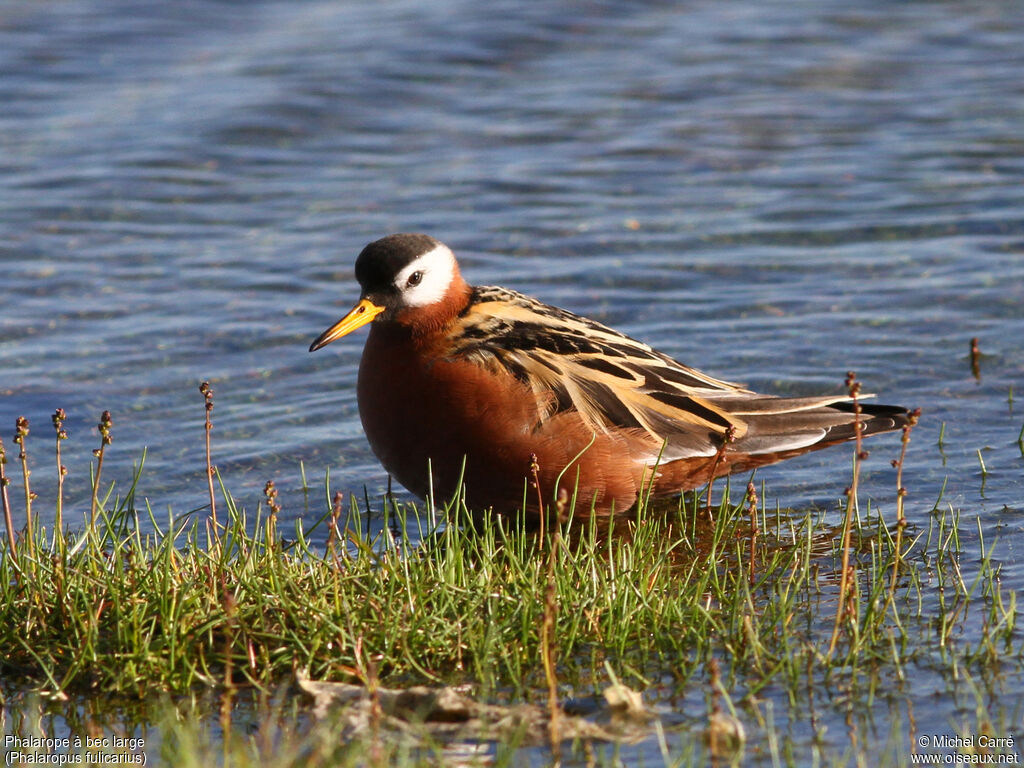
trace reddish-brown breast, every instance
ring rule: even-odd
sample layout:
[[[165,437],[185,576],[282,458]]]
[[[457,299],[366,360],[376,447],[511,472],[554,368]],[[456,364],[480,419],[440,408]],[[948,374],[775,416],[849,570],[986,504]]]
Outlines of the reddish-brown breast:
[[[465,487],[467,504],[476,512],[491,506],[500,512],[513,512],[525,503],[532,514],[537,510],[537,489],[527,486],[531,476],[531,456],[537,456],[540,495],[548,505],[557,497],[559,487],[577,495],[577,513],[588,512],[592,501],[598,512],[625,511],[635,502],[643,469],[631,459],[631,434],[594,434],[575,411],[564,412],[541,423],[541,406],[532,390],[512,376],[467,361],[445,359],[444,332],[414,335],[400,324],[372,324],[360,365],[358,391],[361,418],[368,440],[383,465],[401,484],[417,495],[426,496],[433,487],[435,501],[444,502],[458,491],[460,479]]]

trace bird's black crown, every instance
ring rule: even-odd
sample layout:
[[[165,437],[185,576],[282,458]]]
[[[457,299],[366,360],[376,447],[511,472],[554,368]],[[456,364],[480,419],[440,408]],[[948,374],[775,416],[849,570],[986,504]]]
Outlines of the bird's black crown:
[[[440,242],[434,238],[424,234],[401,233],[390,235],[368,244],[358,256],[355,267],[356,278],[365,292],[390,288],[397,274],[416,258],[440,246]]]

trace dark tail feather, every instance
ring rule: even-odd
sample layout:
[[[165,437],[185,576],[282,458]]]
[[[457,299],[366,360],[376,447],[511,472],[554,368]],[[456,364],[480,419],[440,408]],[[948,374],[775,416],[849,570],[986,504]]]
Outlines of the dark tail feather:
[[[900,429],[910,423],[910,413],[908,409],[898,406],[885,405],[869,403],[860,403],[861,415],[860,421],[863,425],[862,437],[884,432]],[[831,428],[823,441],[829,443],[852,439],[855,437],[853,422]],[[854,405],[851,401],[831,404],[828,408],[845,413],[854,414]]]

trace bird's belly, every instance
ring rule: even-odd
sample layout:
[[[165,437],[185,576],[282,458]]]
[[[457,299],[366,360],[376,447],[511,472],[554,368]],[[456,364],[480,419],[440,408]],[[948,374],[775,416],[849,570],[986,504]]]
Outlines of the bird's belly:
[[[370,446],[387,471],[412,493],[424,498],[432,489],[439,503],[459,490],[460,478],[475,497],[498,497],[506,501],[514,486],[518,486],[517,497],[522,498],[522,482],[529,470],[529,450],[515,450],[522,442],[521,426],[529,415],[522,409],[523,397],[518,399],[519,408],[511,407],[504,397],[497,397],[491,382],[462,365],[439,361],[429,364],[391,362],[388,366],[367,365],[365,359],[360,368],[358,393],[361,419]]]
[[[598,511],[624,510],[634,503],[641,470],[616,438],[586,429],[577,413],[562,414],[541,424],[539,403],[531,389],[512,377],[495,374],[476,364],[438,359],[426,361],[404,354],[386,355],[368,345],[360,367],[358,393],[361,421],[373,451],[388,472],[407,489],[422,498],[433,492],[435,501],[442,504],[464,489],[467,504],[477,513],[488,507],[507,512],[525,507],[535,512],[540,497],[548,504],[558,497],[559,486],[583,508],[595,503]],[[530,468],[536,455],[536,478]]]

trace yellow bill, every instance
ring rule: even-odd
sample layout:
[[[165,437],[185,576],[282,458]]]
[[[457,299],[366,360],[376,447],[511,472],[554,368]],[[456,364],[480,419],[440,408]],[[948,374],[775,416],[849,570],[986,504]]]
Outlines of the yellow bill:
[[[326,330],[311,344],[309,351],[313,352],[340,338],[370,322],[386,308],[377,305],[364,298],[340,320]]]

